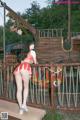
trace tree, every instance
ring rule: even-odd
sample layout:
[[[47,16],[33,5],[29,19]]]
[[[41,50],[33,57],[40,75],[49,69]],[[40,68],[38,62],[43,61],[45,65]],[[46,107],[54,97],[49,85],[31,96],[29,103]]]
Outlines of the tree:
[[[48,29],[63,28],[64,30],[63,35],[67,35],[67,30],[68,32],[67,28],[68,22],[68,14],[67,5],[59,5],[53,4],[49,7],[43,8],[41,9],[38,3],[34,2],[31,4],[31,8],[26,9],[25,13],[24,13],[21,15],[24,19],[29,21],[32,25],[39,29]],[[10,44],[14,42],[17,42],[18,43],[22,41],[22,42],[26,43],[30,41],[33,41],[33,37],[30,32],[29,33],[26,29],[22,28],[23,33],[22,36],[19,35],[15,33],[10,31],[10,26],[13,24],[10,18],[6,24],[6,44],[7,44],[11,43]],[[80,22],[80,18],[79,13],[80,15],[80,11],[77,7],[77,5],[75,6],[71,5],[71,26],[72,30],[76,32],[76,31],[80,31],[80,25],[79,27]],[[1,33],[0,40],[1,42],[2,40],[2,33],[0,29],[0,35]],[[17,23],[18,21],[15,23],[18,25]]]
[[[26,9],[26,11],[23,15],[22,13],[22,17],[30,22],[33,26],[38,27],[40,21],[38,20],[40,20],[39,15],[40,17],[40,7],[38,3],[34,2],[31,4],[31,8]]]

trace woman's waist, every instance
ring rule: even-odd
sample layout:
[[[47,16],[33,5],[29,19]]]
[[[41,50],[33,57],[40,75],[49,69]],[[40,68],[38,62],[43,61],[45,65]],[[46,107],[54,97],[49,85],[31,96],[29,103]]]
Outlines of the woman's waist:
[[[34,61],[27,60],[26,61],[22,61],[20,62],[25,64],[27,63],[30,64],[34,63],[32,62]]]
[[[23,62],[18,66],[27,66],[25,65],[30,66],[30,63],[28,62]]]

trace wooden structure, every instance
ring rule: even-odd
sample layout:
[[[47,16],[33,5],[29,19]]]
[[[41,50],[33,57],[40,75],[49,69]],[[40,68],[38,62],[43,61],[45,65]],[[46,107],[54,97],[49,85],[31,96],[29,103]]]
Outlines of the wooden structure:
[[[28,21],[26,21],[9,7],[4,3],[1,1],[0,1],[2,6],[5,7],[6,11],[7,9],[9,13],[8,12],[8,16],[12,18],[13,20],[18,21],[19,27],[21,27],[22,29],[22,27],[26,28],[29,32],[31,32],[34,38],[37,39],[36,44],[36,50],[39,63],[57,63],[72,62],[79,62],[80,60],[80,39],[76,40],[78,39],[74,40],[76,39],[71,40],[72,42],[71,41],[72,45],[72,49],[69,51],[68,51],[64,49],[63,40],[62,31],[64,30],[60,29],[56,29],[38,30],[33,27]]]
[[[73,50],[78,51],[80,52],[80,35],[78,35],[72,38],[73,42]]]
[[[7,15],[13,19],[13,20],[18,21],[19,27],[24,27],[25,28],[33,34],[33,36],[35,36],[37,31],[28,21],[26,21],[14,11],[9,7],[5,4],[7,3],[5,3],[0,0],[1,4],[9,13]]]
[[[75,37],[75,40],[74,38],[72,39],[71,40],[72,46],[70,51],[64,49],[64,45],[63,42],[64,44],[62,33],[62,29],[55,29],[57,30],[53,29],[52,30],[46,29],[48,30],[40,30],[39,33],[39,40],[37,42],[36,47],[37,55],[39,63],[59,63],[74,62],[80,62],[80,38]]]
[[[28,105],[34,106],[36,107],[40,107],[48,109],[49,108],[56,109],[71,110],[76,111],[80,111],[80,63],[69,63],[65,64],[57,64],[52,65],[48,64],[49,65],[41,64],[37,65],[32,67],[33,71],[32,79],[30,81],[29,88],[29,92]],[[5,69],[6,73],[5,72],[6,78],[4,81],[4,72],[3,65],[4,64],[0,65],[0,99],[1,97],[5,100],[8,100],[13,102],[16,101],[16,89],[15,80],[13,74],[13,70],[15,66],[15,64],[11,64],[7,65]],[[53,83],[55,82],[53,81],[59,77],[59,73],[58,73],[55,71],[59,66],[60,65],[62,66],[62,73],[61,71],[62,77],[61,77],[62,79],[61,84],[59,86],[55,87]],[[34,75],[36,75],[36,70],[38,74],[38,76],[36,82],[36,84],[34,80]],[[4,82],[5,84],[5,89],[4,86]],[[57,81],[58,83],[58,80]]]
[[[40,64],[32,67],[33,73],[32,80],[30,80],[30,86],[29,84],[30,89],[29,94],[29,99],[28,104],[34,106],[39,107],[43,106],[47,108],[55,108],[53,107],[60,109],[60,108],[70,110],[79,110],[80,112],[80,100],[79,102],[80,96],[80,63],[72,63],[73,62],[80,62],[79,53],[80,55],[80,48],[76,47],[80,45],[80,40],[72,40],[72,48],[70,51],[66,51],[63,47],[63,42],[62,29],[54,29],[56,30],[51,29],[49,30],[39,30],[38,33],[38,38],[36,42],[36,46],[37,56],[39,63],[48,63],[47,67],[45,64]],[[4,64],[1,64],[0,67],[0,97],[1,97],[6,100],[16,101],[16,88],[13,73],[13,69],[14,69],[16,65],[11,63],[11,64],[6,65],[6,67],[4,70]],[[8,15],[14,19],[19,21],[19,24],[28,30],[32,33],[35,38],[37,31],[34,27],[31,26],[31,25],[18,15],[4,3],[0,1],[3,7],[5,7],[9,12],[9,14]],[[60,73],[56,72],[60,64],[62,68],[61,75],[62,80],[60,85],[55,88],[54,83],[53,85],[55,79],[58,83],[60,81],[56,78],[60,78],[59,74]],[[37,76],[36,83],[35,85],[34,75],[36,75],[36,70],[37,72]],[[50,65],[50,63],[53,63],[55,64],[51,65],[53,64]],[[71,63],[67,63],[67,62],[71,62]],[[58,63],[59,64],[56,64],[54,63]]]

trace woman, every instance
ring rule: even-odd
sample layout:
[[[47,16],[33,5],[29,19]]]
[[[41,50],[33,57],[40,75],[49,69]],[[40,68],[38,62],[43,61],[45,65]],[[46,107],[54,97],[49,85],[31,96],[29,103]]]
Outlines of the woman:
[[[26,105],[27,100],[28,96],[28,92],[29,88],[28,89],[29,85],[29,81],[31,77],[31,75],[32,73],[30,64],[34,64],[32,63],[37,64],[36,54],[34,50],[34,44],[30,44],[29,49],[29,54],[28,52],[27,56],[15,70],[14,72],[17,88],[17,99],[19,106],[20,110],[20,114],[24,114],[23,113],[25,110],[27,113],[28,109]],[[23,94],[23,101],[22,98],[22,80],[23,82],[23,87],[24,85]]]

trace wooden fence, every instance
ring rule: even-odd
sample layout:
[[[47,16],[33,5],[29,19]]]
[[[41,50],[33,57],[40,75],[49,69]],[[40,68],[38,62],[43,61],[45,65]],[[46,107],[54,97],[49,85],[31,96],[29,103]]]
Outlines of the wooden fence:
[[[80,110],[80,63],[72,63],[70,64],[64,64],[46,65],[40,65],[32,66],[32,70],[33,72],[32,77],[30,81],[29,88],[29,93],[28,104],[32,106],[35,106],[44,108],[48,108],[72,110]],[[12,102],[16,101],[16,88],[15,79],[13,75],[13,70],[15,66],[15,65],[10,64],[12,65],[7,65],[4,70],[4,68],[3,65],[0,65],[0,98],[2,98],[6,100],[10,100]]]
[[[58,37],[62,37],[62,35],[63,29],[40,29],[39,32],[39,38],[47,38]]]

